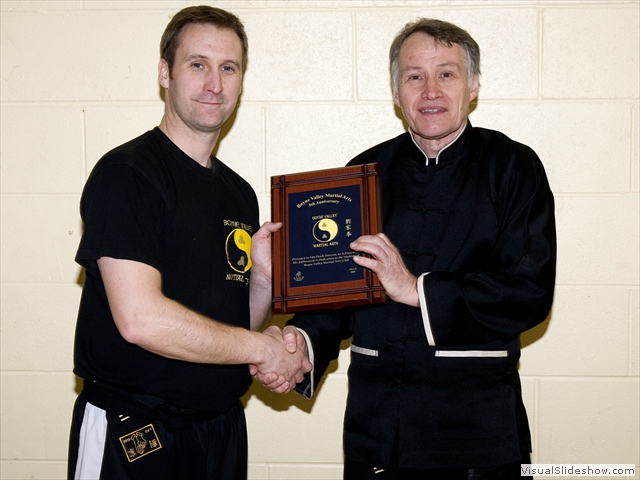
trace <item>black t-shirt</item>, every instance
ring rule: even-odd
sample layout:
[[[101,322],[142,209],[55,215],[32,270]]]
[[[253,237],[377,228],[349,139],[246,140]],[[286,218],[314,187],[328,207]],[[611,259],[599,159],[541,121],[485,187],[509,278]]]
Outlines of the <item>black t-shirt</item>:
[[[157,396],[172,404],[201,411],[226,411],[247,389],[251,379],[246,365],[219,365],[197,364],[162,357],[125,341],[119,333],[113,320],[96,260],[104,256],[136,261],[150,265],[161,273],[163,294],[195,311],[218,321],[245,328],[250,326],[249,299],[250,237],[259,227],[257,198],[249,184],[216,158],[212,156],[212,168],[203,167],[185,154],[157,128],[105,154],[95,167],[84,188],[81,203],[84,231],[75,260],[87,270],[77,323],[75,345],[75,373],[86,380],[96,380],[137,393]]]

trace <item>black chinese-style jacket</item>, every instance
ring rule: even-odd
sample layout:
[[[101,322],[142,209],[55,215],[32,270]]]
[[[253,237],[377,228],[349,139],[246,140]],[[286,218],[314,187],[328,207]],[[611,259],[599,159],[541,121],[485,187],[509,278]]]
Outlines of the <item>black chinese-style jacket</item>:
[[[408,132],[372,148],[355,157],[349,165],[380,162],[381,199],[383,230],[399,250],[408,269],[418,277],[419,308],[396,303],[388,298],[384,306],[337,311],[297,314],[291,322],[306,333],[312,344],[314,368],[310,381],[298,385],[298,390],[309,398],[330,361],[338,356],[340,341],[352,336],[349,390],[344,426],[344,448],[347,459],[382,467],[388,466],[394,441],[398,444],[401,468],[469,468],[504,464],[519,460],[521,450],[530,450],[530,437],[517,368],[520,353],[519,334],[544,321],[551,307],[555,280],[556,247],[553,197],[541,162],[531,148],[518,143],[498,132],[467,125],[464,131],[434,159],[428,160]]]

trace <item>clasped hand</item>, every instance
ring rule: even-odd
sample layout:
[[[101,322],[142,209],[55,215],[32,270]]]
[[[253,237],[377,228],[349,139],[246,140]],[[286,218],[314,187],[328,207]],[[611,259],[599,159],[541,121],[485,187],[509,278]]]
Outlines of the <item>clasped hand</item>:
[[[386,235],[381,233],[376,235],[361,236],[349,246],[355,251],[366,254],[366,256],[354,256],[354,262],[363,267],[372,270],[378,277],[388,296],[395,301],[416,307],[420,305],[417,290],[417,279],[406,267],[399,251]],[[272,363],[278,364],[277,368],[272,367],[266,362],[261,365],[249,365],[250,372],[261,383],[275,393],[287,393],[293,389],[295,385],[303,380],[305,374],[313,368],[308,358],[307,347],[304,336],[293,326],[287,326],[281,331],[277,326],[272,326],[266,329],[263,333],[273,338],[280,350],[274,347],[274,352],[278,351]],[[282,351],[286,352],[282,357]]]
[[[271,350],[271,354],[267,360],[258,365],[253,364],[249,365],[250,373],[261,383],[275,393],[288,393],[299,383],[303,380],[305,373],[311,371],[312,365],[308,358],[306,342],[302,334],[294,326],[288,326],[281,330],[276,326],[269,326],[263,333],[269,349]]]

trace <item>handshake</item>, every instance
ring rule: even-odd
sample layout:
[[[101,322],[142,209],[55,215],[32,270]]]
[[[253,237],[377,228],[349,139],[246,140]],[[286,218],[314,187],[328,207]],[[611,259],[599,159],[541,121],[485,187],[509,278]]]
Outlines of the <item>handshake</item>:
[[[304,374],[311,371],[313,367],[308,357],[307,345],[304,336],[294,326],[287,326],[282,330],[276,326],[270,326],[262,332],[267,338],[263,338],[266,345],[266,354],[262,362],[255,364],[249,364],[250,373],[261,383],[275,393],[288,393],[304,378]]]

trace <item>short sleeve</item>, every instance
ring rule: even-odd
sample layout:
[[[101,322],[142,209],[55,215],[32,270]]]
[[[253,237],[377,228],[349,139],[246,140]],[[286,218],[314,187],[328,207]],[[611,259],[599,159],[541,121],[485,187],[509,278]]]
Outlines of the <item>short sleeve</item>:
[[[166,206],[157,189],[142,175],[131,166],[124,164],[112,164],[97,168],[92,173],[84,189],[80,205],[84,229],[75,261],[85,268],[89,274],[100,277],[96,261],[103,256],[138,261],[160,270],[159,244],[166,211]]]

